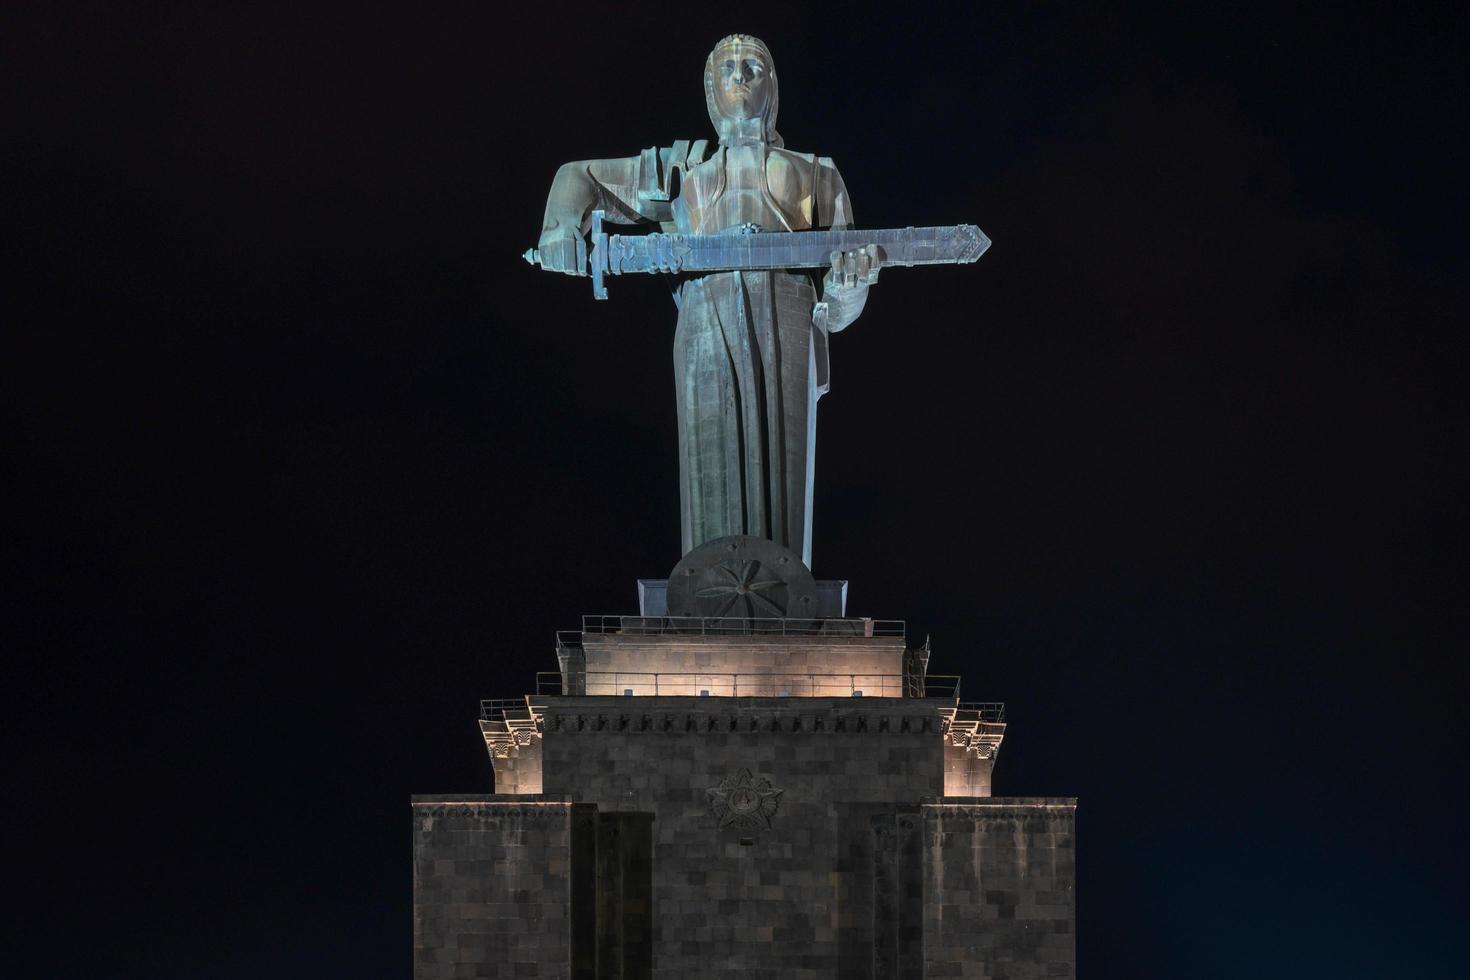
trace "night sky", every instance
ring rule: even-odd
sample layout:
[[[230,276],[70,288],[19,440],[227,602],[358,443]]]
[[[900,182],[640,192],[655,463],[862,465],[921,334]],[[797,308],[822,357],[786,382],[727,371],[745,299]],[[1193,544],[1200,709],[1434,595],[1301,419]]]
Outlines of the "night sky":
[[[864,227],[976,222],[996,243],[976,266],[884,271],[861,320],[833,341],[833,387],[820,408],[813,571],[851,582],[849,608],[934,637],[934,672],[963,674],[965,698],[1007,701],[1010,725],[994,783],[997,794],[1079,796],[1079,957],[1086,978],[1420,977],[1458,972],[1467,958],[1465,529],[1468,17],[1462,4],[1262,6],[1001,4],[688,12],[689,6],[401,6],[305,4],[34,5],[0,24],[5,292],[0,324],[5,700],[9,925],[6,976],[196,978],[408,976],[411,944],[409,794],[490,791],[491,767],[476,727],[478,698],[517,696],[554,665],[553,631],[636,607],[635,579],[664,576],[680,556],[671,346],[675,309],[657,278],[613,279],[610,302],[594,303],[588,283],[525,266],[556,166],[710,135],[699,78],[712,42],[737,29],[764,38],[776,58],[786,145],[835,159]]]

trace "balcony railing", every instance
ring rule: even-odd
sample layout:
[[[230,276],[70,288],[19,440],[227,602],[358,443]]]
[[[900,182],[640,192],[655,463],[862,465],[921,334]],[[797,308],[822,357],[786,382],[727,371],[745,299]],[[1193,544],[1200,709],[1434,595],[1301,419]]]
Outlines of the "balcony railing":
[[[544,709],[544,703],[537,703],[535,695],[512,699],[482,699],[480,703],[480,719],[488,721],[504,721],[510,718],[534,720]],[[950,719],[951,723],[958,721],[1006,724],[1006,706],[1004,702],[955,702]],[[828,682],[833,677],[850,679],[847,693],[836,692],[826,696],[857,696],[860,689],[863,696],[898,696],[879,692],[889,690],[894,675],[878,675],[884,682],[872,692],[855,687],[857,680],[871,675],[806,675],[775,675],[779,678],[793,677],[804,678],[826,691]],[[929,676],[924,692],[918,692],[912,678],[896,678],[908,681],[910,693],[906,696],[950,699],[958,696],[959,678],[951,675]],[[730,678],[730,689],[734,690],[740,675],[707,675],[687,675],[704,678],[717,677]],[[656,687],[662,682],[668,694],[678,693],[667,690],[669,674],[661,674],[654,677]],[[541,675],[540,681],[548,681],[560,676],[549,672]],[[787,696],[811,696],[786,688]],[[741,696],[783,696],[778,687],[775,695],[750,694]],[[635,676],[626,674],[610,675],[620,677]],[[728,696],[715,694],[712,689],[708,696]],[[561,694],[558,688],[552,695]]]
[[[541,696],[606,696],[819,697],[941,698],[958,701],[960,677],[952,675],[930,675],[922,679],[901,674],[625,672],[540,672],[537,678],[537,693]]]
[[[906,621],[853,618],[820,619],[711,617],[687,617],[673,616],[651,617],[627,615],[588,615],[582,617],[582,632],[589,634],[659,635],[778,635],[880,637],[902,637],[906,635]]]
[[[480,720],[503,720],[505,713],[509,712],[513,713],[530,712],[526,697],[511,699],[480,699]]]
[[[980,722],[1005,724],[1006,719],[1005,702],[958,702],[957,707],[957,713],[975,712]]]

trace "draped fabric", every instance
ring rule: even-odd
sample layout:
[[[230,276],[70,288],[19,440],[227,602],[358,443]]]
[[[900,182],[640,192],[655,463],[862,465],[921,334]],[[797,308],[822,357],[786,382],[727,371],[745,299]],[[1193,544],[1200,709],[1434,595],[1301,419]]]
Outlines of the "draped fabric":
[[[683,284],[673,353],[678,410],[683,552],[712,539],[737,533],[765,537],[794,550],[810,566],[811,513],[816,403],[819,395],[813,306],[818,297],[810,277],[782,272],[729,272],[704,277]]]
[[[767,538],[795,551],[810,568],[816,401],[828,387],[827,337],[849,325],[864,309],[867,285],[839,288],[824,278],[821,299],[812,273],[749,271],[711,274],[684,282],[678,295],[679,313],[673,352],[678,407],[682,553],[723,535],[742,534]],[[603,207],[607,220],[628,223],[649,222],[683,234],[729,234],[748,224],[773,230],[852,227],[851,210],[843,180],[830,159],[761,144],[719,147],[707,158],[684,142],[667,149],[651,149],[636,157],[571,164],[571,177],[591,188],[586,208]],[[556,215],[549,203],[547,228],[555,225]]]

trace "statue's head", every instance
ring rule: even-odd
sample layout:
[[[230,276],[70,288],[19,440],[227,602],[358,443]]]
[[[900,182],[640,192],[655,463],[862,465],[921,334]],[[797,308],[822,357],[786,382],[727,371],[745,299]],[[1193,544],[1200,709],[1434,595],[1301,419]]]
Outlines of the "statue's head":
[[[704,78],[707,107],[721,143],[760,142],[782,147],[783,143],[775,128],[778,106],[778,86],[774,63],[768,48],[758,39],[748,35],[735,34],[722,39],[713,49],[706,62]]]

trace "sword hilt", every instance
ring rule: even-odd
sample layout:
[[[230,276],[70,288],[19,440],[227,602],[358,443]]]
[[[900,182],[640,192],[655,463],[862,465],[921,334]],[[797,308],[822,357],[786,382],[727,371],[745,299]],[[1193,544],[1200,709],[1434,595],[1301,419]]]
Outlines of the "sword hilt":
[[[599,300],[608,299],[603,275],[607,268],[607,236],[602,230],[602,223],[605,212],[599,209],[592,212],[590,237],[592,245],[590,257],[587,241],[580,236],[576,236],[576,256],[575,260],[579,275],[590,275],[593,280],[594,297]],[[540,251],[536,248],[529,248],[521,256],[528,264],[544,268]]]

